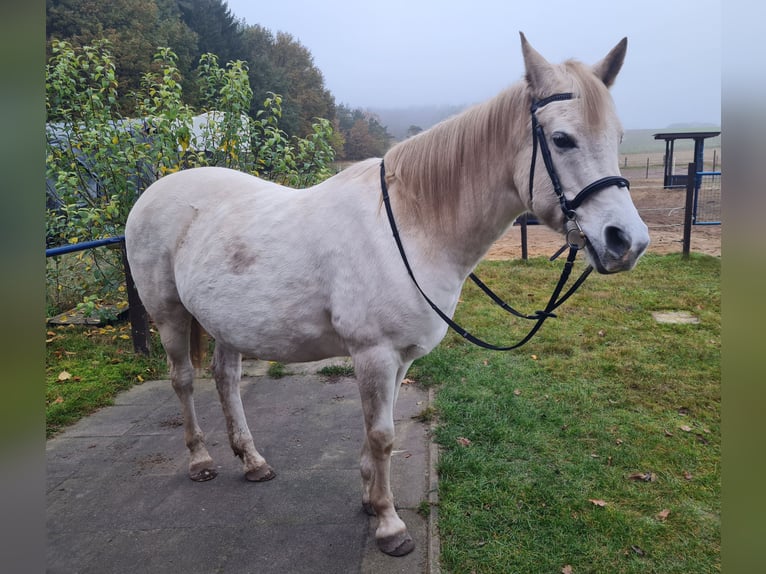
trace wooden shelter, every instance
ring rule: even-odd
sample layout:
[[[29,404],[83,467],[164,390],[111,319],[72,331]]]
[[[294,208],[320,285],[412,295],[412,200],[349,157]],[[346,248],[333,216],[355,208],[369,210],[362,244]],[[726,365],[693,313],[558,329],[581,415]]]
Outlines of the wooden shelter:
[[[694,162],[696,165],[696,172],[703,171],[704,140],[710,138],[720,135],[721,131],[694,131],[692,132],[676,132],[658,133],[654,134],[654,139],[659,140],[665,140],[664,174],[663,181],[663,187],[667,189],[686,186],[687,177],[686,173],[675,175],[673,171],[674,162],[673,158],[675,141],[679,139],[694,139]]]

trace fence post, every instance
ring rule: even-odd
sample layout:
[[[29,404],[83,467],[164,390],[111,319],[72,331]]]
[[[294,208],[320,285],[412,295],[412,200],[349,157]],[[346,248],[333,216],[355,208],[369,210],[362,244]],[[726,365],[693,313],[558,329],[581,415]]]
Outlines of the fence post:
[[[140,299],[133,280],[128,261],[124,241],[121,247],[124,267],[129,308],[129,318],[134,349],[136,353],[148,355],[150,351],[149,326],[148,317],[145,309]]]
[[[682,255],[685,259],[689,257],[694,197],[697,179],[696,175],[697,171],[696,163],[693,162],[688,164],[687,173],[686,196],[684,216],[683,247],[683,251]]]
[[[527,236],[527,212],[521,215],[519,219],[520,223],[521,231],[521,243],[522,259],[527,261],[528,257]]]

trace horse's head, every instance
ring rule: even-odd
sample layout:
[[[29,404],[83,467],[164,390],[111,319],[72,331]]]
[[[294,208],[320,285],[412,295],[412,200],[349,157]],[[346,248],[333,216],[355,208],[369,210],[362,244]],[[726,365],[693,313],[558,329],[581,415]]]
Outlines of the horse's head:
[[[632,269],[649,244],[648,230],[632,202],[626,180],[619,176],[619,145],[623,133],[608,89],[613,83],[623,63],[628,39],[623,39],[605,58],[591,68],[573,60],[553,66],[530,46],[522,33],[521,37],[531,114],[533,136],[529,138],[529,164],[521,168],[517,181],[533,181],[533,188],[520,190],[526,197],[529,209],[549,227],[567,233],[567,220],[570,229],[580,227],[586,238],[586,251],[592,264],[600,273],[610,273]],[[536,165],[530,174],[528,165]]]

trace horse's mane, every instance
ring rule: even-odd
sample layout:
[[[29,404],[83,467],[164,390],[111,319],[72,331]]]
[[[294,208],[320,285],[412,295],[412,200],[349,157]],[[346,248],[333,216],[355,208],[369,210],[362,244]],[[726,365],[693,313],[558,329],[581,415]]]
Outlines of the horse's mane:
[[[398,201],[403,204],[402,213],[407,217],[414,217],[423,222],[431,221],[440,226],[455,221],[457,209],[467,200],[477,199],[482,190],[486,190],[492,181],[497,181],[498,171],[506,169],[509,161],[522,147],[531,145],[530,103],[531,97],[525,81],[520,81],[486,102],[474,106],[392,147],[384,156],[388,182],[396,184]],[[582,107],[581,111],[590,130],[599,130],[603,123],[605,106],[611,105],[607,88],[588,66],[570,59],[557,67],[561,71],[564,85],[559,91],[572,91]]]

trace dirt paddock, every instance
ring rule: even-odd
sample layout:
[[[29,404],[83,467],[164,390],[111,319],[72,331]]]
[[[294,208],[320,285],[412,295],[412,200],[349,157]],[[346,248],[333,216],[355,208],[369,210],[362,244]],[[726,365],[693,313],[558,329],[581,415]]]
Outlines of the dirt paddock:
[[[683,224],[685,197],[685,189],[664,190],[660,181],[649,180],[644,182],[634,182],[631,189],[632,198],[642,217],[648,225],[651,241],[648,252],[658,254],[681,253],[683,245]],[[564,243],[563,237],[542,225],[527,225],[527,244],[529,257],[549,256],[556,252]],[[690,250],[694,253],[702,253],[717,256],[721,256],[721,225],[695,225],[692,226]],[[505,235],[492,246],[486,258],[492,260],[500,260],[521,258],[521,227],[514,225]]]

